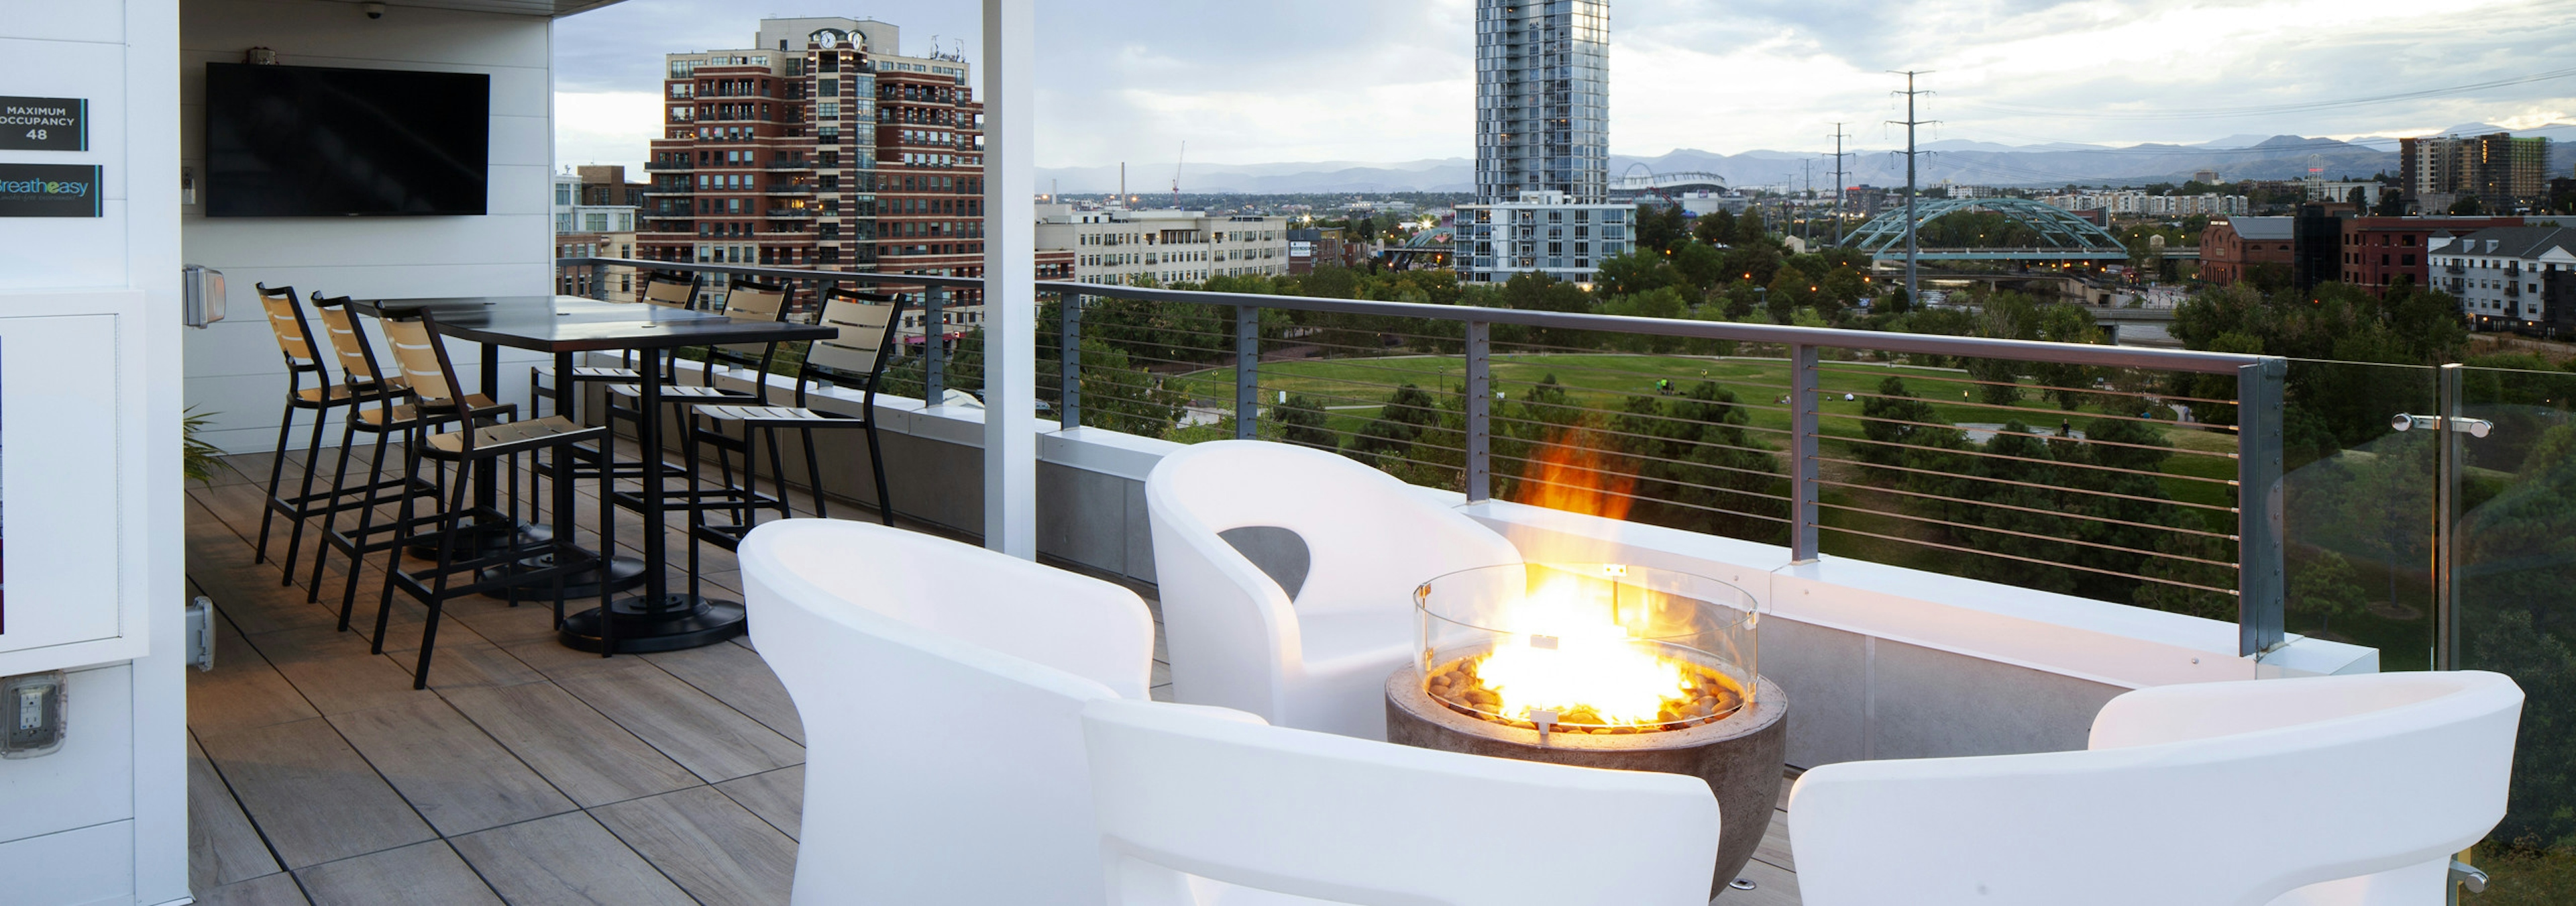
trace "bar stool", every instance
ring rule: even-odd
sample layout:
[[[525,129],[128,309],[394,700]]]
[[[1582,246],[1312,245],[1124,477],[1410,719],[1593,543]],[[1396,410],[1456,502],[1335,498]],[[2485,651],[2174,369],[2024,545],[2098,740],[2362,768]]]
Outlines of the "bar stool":
[[[725,473],[717,490],[701,487],[697,445],[687,440],[692,423],[685,414],[695,406],[728,403],[767,403],[768,377],[780,351],[776,342],[717,344],[706,348],[697,386],[666,382],[660,391],[661,401],[670,411],[664,423],[681,427],[683,464],[680,470],[688,478],[685,490],[647,489],[662,494],[665,508],[695,512],[712,507],[770,506],[784,510],[783,500],[741,499],[733,485],[731,460],[719,449],[718,463]],[[734,321],[758,323],[782,321],[792,306],[794,291],[789,285],[738,278],[729,284],[721,312]],[[634,425],[641,444],[642,386],[618,383],[605,389],[606,416],[612,426],[622,421]],[[749,372],[750,390],[731,390],[717,386],[718,369]],[[698,594],[700,556],[694,543],[689,548],[690,595]]]
[[[839,329],[836,337],[811,342],[796,374],[793,406],[768,406],[766,402],[697,404],[690,443],[714,446],[720,454],[739,449],[746,463],[743,494],[756,499],[757,461],[751,450],[756,436],[766,436],[781,515],[790,515],[776,431],[789,428],[800,433],[817,517],[828,517],[813,431],[832,429],[859,429],[865,431],[881,519],[891,527],[891,501],[878,434],[875,399],[891,355],[905,305],[902,299],[835,287],[826,291],[820,323]],[[692,536],[733,550],[753,527],[759,507],[742,506],[734,524],[714,524],[703,518],[706,512],[727,507],[693,509]],[[861,392],[861,414],[855,416],[811,408],[810,392],[825,386],[856,388]]]
[[[375,436],[367,484],[353,492],[359,502],[325,513],[323,527],[324,551],[338,550],[349,558],[337,628],[347,632],[352,615],[359,573],[367,554],[394,548],[397,561],[413,527],[399,522],[380,524],[377,518],[385,505],[409,505],[417,499],[444,500],[447,490],[443,468],[426,480],[418,476],[418,446],[406,441],[403,447],[404,473],[387,479],[384,464],[389,440],[396,435],[407,435],[427,417],[452,417],[444,410],[422,410],[399,366],[388,372],[351,312],[347,297],[317,301],[335,338],[344,341],[365,373],[377,375],[395,391],[375,399],[376,407],[358,407],[344,425],[343,454],[354,447],[358,432]],[[516,408],[477,394],[465,397],[466,418],[491,419],[516,414]],[[340,509],[356,509],[359,514],[356,527],[342,532],[336,519]],[[321,563],[317,564],[308,599],[318,600]]]
[[[574,544],[574,488],[568,479],[552,482],[553,534],[543,541],[516,541],[488,554],[473,549],[465,534],[475,511],[467,500],[477,469],[514,469],[518,455],[548,451],[559,466],[570,461],[564,452],[573,444],[605,440],[606,427],[585,427],[564,416],[508,421],[478,413],[473,397],[457,391],[461,385],[430,314],[422,312],[412,316],[378,318],[411,397],[410,403],[380,402],[381,424],[401,425],[407,436],[407,482],[418,482],[423,463],[437,469],[452,464],[456,472],[436,513],[416,514],[416,495],[404,495],[394,524],[396,537],[383,545],[390,550],[370,651],[382,654],[394,592],[399,589],[428,607],[414,678],[416,690],[425,686],[444,603],[452,598],[550,584],[557,627],[562,623],[565,577],[603,565],[602,557]],[[401,550],[425,541],[438,552],[435,565],[408,571],[402,569]],[[601,550],[612,550],[614,524],[603,492],[600,518]],[[607,652],[615,650],[614,621],[603,621]],[[600,605],[606,614],[612,592],[601,582]],[[486,568],[511,564],[522,568],[484,573]]]
[[[390,505],[400,499],[384,492],[438,497],[444,488],[433,482],[413,482],[403,477],[386,478],[382,465],[388,436],[404,429],[400,422],[389,426],[381,411],[359,407],[345,421],[329,505],[319,508],[322,519],[320,546],[308,581],[308,602],[319,601],[320,586],[331,552],[337,550],[348,556],[352,564],[345,584],[339,628],[346,632],[357,579],[356,565],[382,544],[366,541],[371,528],[342,533],[337,518],[344,511]],[[316,291],[309,300],[321,317],[330,344],[340,362],[345,381],[355,389],[358,403],[408,400],[408,391],[399,372],[386,374],[366,333],[360,329],[347,297],[326,297]],[[360,432],[376,437],[364,485],[349,486],[351,458]],[[477,414],[506,413],[510,409],[479,396],[472,398]]]
[[[677,384],[677,357],[666,350],[642,351],[624,351],[619,366],[574,366],[571,371],[572,388],[577,395],[582,384],[603,383],[631,384],[642,379],[642,368],[659,368],[665,387]],[[636,299],[643,304],[678,310],[698,310],[698,297],[703,284],[696,276],[670,271],[653,271],[643,274]],[[614,435],[594,448],[585,445],[569,448],[573,479],[598,478],[604,473],[612,479],[640,478],[643,470],[640,461],[619,461],[614,454]],[[530,416],[541,414],[540,401],[553,400],[556,389],[540,379],[554,378],[551,366],[530,367]],[[551,461],[541,460],[536,464],[537,473],[552,473]],[[577,413],[566,407],[555,414],[578,418]],[[608,491],[608,479],[601,479],[603,495]]]
[[[645,274],[637,292],[637,301],[654,306],[684,310],[695,310],[700,284],[696,277],[667,271],[653,271]],[[638,352],[630,350],[623,353],[621,364],[616,366],[574,366],[570,379],[576,384],[604,381],[630,383],[642,379]],[[550,366],[532,366],[530,370],[531,416],[539,414],[534,401],[552,399],[553,389],[540,379],[552,377]],[[666,385],[674,380],[675,362],[667,354],[656,352],[643,353],[644,359],[657,360],[663,368]]]
[[[291,585],[306,520],[322,512],[313,505],[322,499],[314,493],[314,467],[324,426],[332,410],[349,407],[358,401],[348,385],[333,380],[307,318],[297,302],[297,291],[291,286],[272,288],[254,284],[284,358],[290,381],[273,456],[254,563],[266,563],[266,549],[275,516],[284,515],[291,521],[289,547],[282,563],[281,585]],[[280,496],[285,459],[297,411],[313,412],[300,489],[292,496]],[[316,386],[304,387],[306,376],[312,377]]]

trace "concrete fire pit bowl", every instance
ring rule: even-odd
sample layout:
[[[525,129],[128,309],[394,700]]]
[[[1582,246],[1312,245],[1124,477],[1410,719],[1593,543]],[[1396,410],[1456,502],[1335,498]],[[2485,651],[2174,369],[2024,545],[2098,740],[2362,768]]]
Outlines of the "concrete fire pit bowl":
[[[1387,737],[1390,742],[1430,749],[1577,766],[1691,775],[1705,780],[1720,803],[1722,828],[1712,887],[1712,897],[1724,892],[1758,847],[1775,810],[1785,755],[1787,697],[1775,683],[1761,677],[1752,702],[1715,722],[1662,731],[1604,735],[1575,732],[1540,732],[1461,713],[1427,695],[1419,669],[1409,664],[1392,673],[1385,686]]]

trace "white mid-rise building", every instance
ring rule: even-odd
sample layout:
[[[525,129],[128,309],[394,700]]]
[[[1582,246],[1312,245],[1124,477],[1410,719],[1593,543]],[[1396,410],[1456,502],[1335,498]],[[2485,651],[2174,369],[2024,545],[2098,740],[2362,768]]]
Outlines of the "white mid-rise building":
[[[2551,225],[2487,228],[2456,237],[2432,237],[2428,249],[2432,287],[2458,297],[2462,312],[2482,326],[2511,327],[2550,320],[2544,294],[2549,272],[2576,271],[2576,228]]]
[[[1578,203],[1560,192],[1528,192],[1509,202],[1458,206],[1454,243],[1463,281],[1499,284],[1524,271],[1543,273],[1560,280],[1591,284],[1603,260],[1628,252],[1633,246],[1631,227],[1633,207],[1624,204]]]
[[[2138,190],[2112,190],[2063,194],[2041,197],[2041,202],[2069,211],[2102,210],[2113,216],[2169,217],[2208,216],[2240,216],[2251,212],[2248,196],[2207,193],[2195,195],[2154,195]]]
[[[628,205],[583,204],[582,179],[573,173],[559,173],[553,179],[553,220],[555,234],[634,233],[637,207]]]
[[[1070,204],[1039,204],[1036,243],[1039,251],[1070,251],[1074,256],[1074,279],[1080,282],[1117,285],[1199,283],[1218,276],[1286,276],[1290,259],[1287,218],[1279,216],[1247,215],[1211,215],[1203,211],[1079,208]]]

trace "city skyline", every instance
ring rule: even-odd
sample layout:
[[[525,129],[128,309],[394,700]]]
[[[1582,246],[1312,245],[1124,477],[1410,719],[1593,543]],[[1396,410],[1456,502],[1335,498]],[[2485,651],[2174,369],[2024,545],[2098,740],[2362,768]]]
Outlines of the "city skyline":
[[[2555,50],[2576,36],[2576,7],[2523,0],[2478,0],[2433,10],[2409,3],[2282,0],[2221,6],[2186,2],[2033,3],[2002,10],[1943,0],[1880,11],[1878,4],[1623,0],[1611,6],[1611,153],[1646,157],[1677,149],[1814,151],[1837,120],[1852,123],[1859,147],[1902,142],[1873,124],[1890,116],[1886,68],[1930,68],[1927,139],[1969,139],[2007,144],[2197,142],[2238,134],[2411,135],[2482,121],[2519,129],[2576,120],[2576,78],[2558,78],[2422,98],[2319,107],[2321,103],[2523,78],[2554,69]],[[1473,156],[1473,0],[1394,5],[1323,0],[1296,9],[1175,6],[1165,9],[1090,0],[1066,0],[1041,7],[1040,166],[1133,165],[1146,186],[1166,179],[1185,139],[1191,161],[1238,164],[1307,161],[1386,162]],[[654,127],[660,55],[732,44],[763,13],[712,0],[633,0],[556,26],[559,162],[636,163]],[[974,5],[912,1],[775,11],[784,14],[872,16],[904,27],[908,53],[939,45],[981,57]],[[2255,107],[2287,108],[2259,115],[2163,116]]]

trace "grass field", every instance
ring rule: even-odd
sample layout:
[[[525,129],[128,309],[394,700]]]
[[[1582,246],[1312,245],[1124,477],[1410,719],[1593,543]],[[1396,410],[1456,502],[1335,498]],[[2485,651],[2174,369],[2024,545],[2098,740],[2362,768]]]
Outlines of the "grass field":
[[[1517,400],[1552,374],[1579,406],[1617,412],[1632,396],[1655,396],[1657,380],[1670,380],[1677,394],[1706,379],[1732,391],[1746,410],[1754,435],[1771,441],[1784,436],[1789,426],[1787,364],[1779,360],[1616,354],[1525,354],[1494,356],[1492,370],[1496,389]],[[1940,418],[1951,423],[1999,424],[2018,419],[2034,428],[2053,430],[2070,419],[2080,431],[2085,420],[2102,412],[2097,404],[2065,412],[2030,389],[2015,407],[1992,406],[1973,399],[1977,388],[1961,370],[1827,361],[1820,366],[1822,428],[1827,436],[1862,437],[1861,407],[1886,376],[1903,377],[1910,392],[1932,404]],[[1346,434],[1360,430],[1401,384],[1411,383],[1436,392],[1464,385],[1464,362],[1456,356],[1395,356],[1378,358],[1314,360],[1265,363],[1260,370],[1261,400],[1275,404],[1281,391],[1306,395],[1330,410],[1329,428]],[[2178,477],[2233,478],[2234,435],[2171,423],[2162,431],[2178,453],[2167,460],[2165,471]],[[1231,398],[1235,369],[1221,368],[1187,374],[1188,392],[1201,399]],[[2226,487],[2205,482],[2171,478],[2166,490],[2178,500],[2219,505],[2232,504]],[[2121,404],[2146,405],[2136,397],[2120,396]]]

